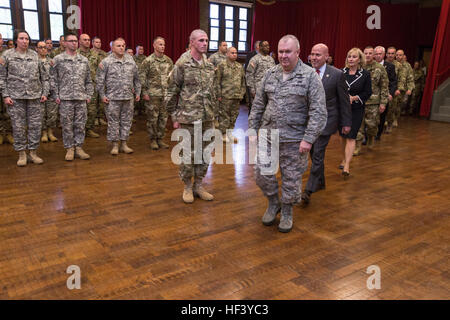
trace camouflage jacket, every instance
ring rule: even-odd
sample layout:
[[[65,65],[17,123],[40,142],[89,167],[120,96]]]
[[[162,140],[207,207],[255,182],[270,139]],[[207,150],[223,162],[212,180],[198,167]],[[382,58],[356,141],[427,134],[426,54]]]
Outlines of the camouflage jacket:
[[[135,56],[137,55],[133,56],[133,58],[139,70],[140,70],[141,67],[143,62],[144,62],[147,57],[148,56],[142,55]]]
[[[199,64],[188,52],[184,57],[179,59],[169,77],[169,85],[165,101],[168,113],[172,114],[172,118],[179,123],[190,124],[196,121],[213,121],[218,115],[218,104],[215,89],[215,72],[213,64],[208,61],[205,55],[202,58],[202,64]]]
[[[60,54],[64,52],[61,47],[59,47],[55,49],[49,54],[50,58],[53,58]]]
[[[241,64],[237,62],[231,62],[227,59],[219,64],[216,70],[217,92],[218,98],[233,99],[237,99],[241,100],[245,94],[246,90],[245,79],[245,75],[244,70]]]
[[[396,60],[394,60],[393,64],[394,64],[397,76],[398,82],[397,89],[402,92],[405,92],[407,87],[407,71],[405,67],[399,62]]]
[[[100,63],[97,73],[97,91],[102,99],[106,97],[111,100],[129,100],[134,99],[135,96],[140,96],[141,92],[141,85],[137,66],[132,57],[127,54],[124,55],[122,59],[118,59],[115,54],[111,54]]]
[[[0,78],[1,91],[4,98],[9,97],[13,99],[25,99],[29,100],[34,99],[38,99],[44,96],[48,97],[50,88],[48,72],[46,72],[44,64],[39,58],[38,54],[34,51],[29,49],[23,56],[16,51],[16,49],[11,49],[6,51],[5,51],[0,59],[0,64],[2,65]]]
[[[96,77],[96,74],[100,60],[99,56],[95,51],[91,50],[87,52],[83,51],[79,48],[76,52],[83,56],[87,58],[89,63],[91,78],[95,86]]]
[[[405,67],[406,71],[406,90],[410,90],[410,91],[414,90],[415,86],[414,81],[414,73],[412,68],[410,64],[406,61],[405,61],[401,64]]]
[[[279,129],[279,134],[280,142],[295,142],[304,141],[313,144],[327,125],[327,112],[325,91],[320,78],[317,74],[314,69],[299,61],[292,73],[290,73],[287,79],[283,82],[283,68],[279,65],[271,68],[265,75],[257,91],[253,104],[249,118],[249,129]]]
[[[108,56],[108,54],[104,51],[100,49],[101,50],[97,51],[93,49],[91,49],[93,52],[97,54],[99,58],[99,62],[100,62]]]
[[[265,72],[275,65],[275,63],[272,57],[268,55],[264,56],[259,53],[249,61],[248,69],[247,67],[246,74],[247,86],[249,87],[252,94],[256,94],[258,87],[264,76]]]
[[[89,63],[86,57],[79,54],[72,56],[65,52],[53,58],[53,65],[50,70],[51,87],[53,99],[68,100],[86,100],[91,98],[94,93],[94,88],[91,77]]]
[[[387,73],[385,68],[380,64],[374,61],[370,64],[366,65],[365,69],[370,72],[371,77],[372,89],[372,94],[370,98],[366,101],[366,105],[380,105],[382,104],[386,106],[388,102],[389,90],[389,81]]]
[[[165,55],[159,59],[153,52],[149,57],[145,59],[140,70],[140,78],[142,86],[142,94],[151,96],[156,97],[165,97],[167,91],[168,85],[168,78],[170,73],[174,68],[173,62],[170,58]]]
[[[426,80],[425,75],[422,69],[414,69],[413,72],[414,77],[415,89],[417,92],[421,92],[424,89]]]
[[[209,57],[209,61],[216,67],[222,62],[226,60],[227,58],[227,56],[223,54],[219,51],[217,51],[217,52],[213,54]]]

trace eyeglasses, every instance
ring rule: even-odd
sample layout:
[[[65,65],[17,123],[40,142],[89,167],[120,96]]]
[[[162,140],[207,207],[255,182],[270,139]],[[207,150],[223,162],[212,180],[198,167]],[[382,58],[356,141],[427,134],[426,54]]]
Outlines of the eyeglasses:
[[[38,46],[37,49],[46,49],[46,47],[44,46]]]
[[[76,43],[79,41],[77,40],[67,40],[64,42],[69,42]]]

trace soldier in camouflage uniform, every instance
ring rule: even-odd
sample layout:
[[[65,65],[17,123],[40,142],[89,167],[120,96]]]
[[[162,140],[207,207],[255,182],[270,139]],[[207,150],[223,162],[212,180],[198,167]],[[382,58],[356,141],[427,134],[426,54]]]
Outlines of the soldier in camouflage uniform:
[[[71,34],[66,36],[66,51],[53,59],[52,66],[50,70],[52,95],[55,99],[56,103],[60,105],[60,115],[62,128],[64,148],[66,149],[65,161],[73,161],[75,156],[83,160],[87,160],[91,157],[83,151],[82,147],[85,139],[85,126],[87,119],[87,103],[89,103],[94,91],[93,87],[89,62],[86,58],[77,52],[78,40],[76,35]]]
[[[219,129],[222,133],[224,141],[227,142],[231,140],[237,143],[237,139],[230,133],[234,128],[239,112],[240,101],[242,100],[246,92],[245,75],[244,70],[241,64],[237,62],[237,52],[236,48],[232,47],[228,49],[227,55],[227,59],[222,62],[217,66],[216,75],[218,99],[220,103],[219,110]]]
[[[139,101],[141,92],[141,82],[140,84],[138,69],[134,60],[131,56],[125,53],[125,41],[119,37],[113,43],[113,53],[102,61],[97,72],[97,89],[102,100],[106,105],[106,114],[108,121],[108,125],[107,140],[112,142],[113,146],[111,154],[115,156],[122,152],[129,154],[133,153],[133,150],[127,146],[127,142],[132,124],[134,107],[134,100]],[[119,141],[121,141],[120,150],[119,147]]]
[[[144,47],[140,45],[136,46],[136,52],[134,56],[133,57],[136,64],[138,68],[138,72],[141,73],[142,69],[142,65],[146,58],[148,57],[144,55]],[[144,97],[141,97],[140,101],[135,103],[134,115],[137,116],[141,114],[144,114],[145,110],[144,100],[142,98]]]
[[[48,75],[42,62],[40,61],[37,53],[29,48],[30,37],[26,31],[16,30],[14,34],[14,38],[17,48],[6,51],[0,59],[1,69],[0,82],[3,98],[12,122],[14,141],[14,149],[19,152],[18,166],[26,166],[27,162],[26,149],[30,150],[29,156],[29,160],[36,164],[42,164],[43,160],[37,156],[36,151],[38,149],[41,136],[42,116],[40,103],[45,103],[49,94],[49,82]]]
[[[97,116],[98,122],[96,119],[95,124],[103,125],[107,125],[105,112],[105,106],[104,104],[99,97],[98,92],[97,93],[94,87],[95,93],[95,98],[97,101]],[[109,55],[106,52],[101,49],[102,43],[100,38],[95,36],[92,40],[92,48],[91,50],[95,52],[98,55],[99,59],[99,63],[105,58]]]
[[[183,201],[186,203],[192,203],[195,195],[206,201],[211,201],[215,198],[203,188],[202,182],[208,170],[209,164],[203,159],[201,164],[193,164],[194,155],[197,150],[194,150],[194,123],[202,124],[202,133],[209,129],[214,128],[214,121],[218,115],[217,111],[218,107],[215,86],[215,72],[213,64],[208,61],[205,56],[208,46],[208,35],[202,30],[198,29],[193,31],[190,36],[191,50],[176,62],[175,66],[169,80],[169,86],[165,102],[167,107],[167,111],[171,114],[175,129],[181,128],[187,130],[191,135],[191,161],[189,164],[181,163],[179,172],[181,180],[184,182],[185,186],[183,194]],[[203,142],[203,151],[206,146],[206,142]],[[192,177],[194,180],[194,186],[192,183]]]
[[[51,58],[50,56],[53,50],[53,43],[51,39],[45,39],[44,41],[46,46],[47,52],[47,57]]]
[[[377,136],[380,119],[380,114],[384,112],[388,103],[389,89],[389,80],[385,68],[374,60],[374,48],[370,46],[364,49],[364,53],[366,58],[366,66],[363,68],[370,72],[371,76],[372,90],[372,95],[366,103],[364,118],[356,140],[356,146],[354,154],[357,157],[360,153],[365,134],[367,134],[367,144],[370,149],[374,146],[375,137]]]
[[[97,118],[98,94],[95,90],[96,88],[96,74],[98,67],[100,59],[97,53],[90,48],[91,41],[89,35],[83,33],[80,37],[80,46],[76,53],[80,54],[88,59],[90,68],[91,75],[91,79],[93,83],[94,87],[94,93],[89,102],[87,106],[86,136],[93,138],[98,138],[101,136],[96,132],[94,131],[96,116]]]
[[[413,74],[415,87],[413,91],[412,90],[411,100],[409,104],[408,113],[410,115],[412,115],[418,113],[420,104],[420,99],[425,86],[425,80],[426,82],[424,71],[420,68],[420,64],[417,60],[414,64]]]
[[[0,92],[0,145],[3,144],[5,138],[8,143],[13,144],[14,142],[12,135],[12,130],[10,118],[5,105],[2,98],[1,97],[1,90]],[[3,39],[1,33],[0,35],[0,59],[6,51],[3,47]],[[0,65],[0,69],[4,68],[2,67],[4,66]],[[0,84],[0,91],[2,86]]]
[[[269,43],[266,41],[261,41],[260,46],[260,50],[258,54],[251,59],[247,68],[246,72],[246,76],[247,86],[249,87],[251,102],[254,98],[260,83],[264,76],[265,72],[275,65],[273,58],[269,55],[270,49]]]
[[[227,51],[228,47],[227,42],[221,40],[218,51],[210,56],[209,59],[210,62],[214,65],[216,69],[219,64],[227,59]]]
[[[57,122],[58,107],[53,98],[49,94],[48,100],[44,103],[41,104],[42,108],[42,113],[43,117],[42,122],[42,135],[41,142],[46,143],[50,141],[52,142],[56,142],[59,140],[53,135],[53,130],[56,128]],[[48,53],[46,44],[42,41],[43,42],[38,42],[36,48],[40,59],[44,65],[46,72],[50,75],[51,60],[46,53]]]
[[[405,54],[403,54],[403,58],[401,59],[402,65],[406,68],[407,72],[406,76],[407,82],[407,86],[409,90],[407,92],[402,102],[402,109],[401,113],[402,115],[406,115],[409,104],[409,101],[412,95],[415,86],[414,81],[414,72],[411,66],[407,60],[407,58]],[[410,94],[407,93],[410,91]]]
[[[161,148],[167,149],[170,146],[163,142],[168,116],[164,103],[164,99],[167,92],[168,84],[168,78],[170,73],[173,69],[173,62],[168,56],[164,55],[165,47],[165,39],[158,37],[153,41],[154,53],[145,59],[140,70],[140,76],[142,87],[142,93],[147,115],[147,129],[150,140],[150,147],[154,150]]]
[[[270,226],[275,222],[277,214],[281,211],[281,220],[278,228],[280,232],[286,233],[291,231],[293,224],[292,206],[300,200],[301,192],[302,176],[308,165],[308,154],[327,123],[327,115],[325,91],[320,78],[314,70],[299,60],[300,46],[296,36],[288,35],[280,40],[278,48],[280,64],[270,69],[265,75],[258,89],[249,118],[249,129],[259,130],[264,129],[268,130],[267,137],[259,132],[260,144],[265,144],[270,152],[266,155],[258,151],[258,159],[255,167],[256,179],[257,184],[269,200],[269,206],[262,219],[263,225]],[[281,206],[278,194],[279,187],[275,172],[268,172],[267,169],[272,166],[274,161],[278,161],[281,168],[282,190]],[[279,160],[272,152],[272,143],[277,147],[277,143],[270,138],[273,133],[272,130],[279,130]],[[257,137],[250,137],[250,141],[254,143]]]
[[[51,50],[50,57],[51,58],[53,58],[62,53],[65,51],[65,38],[64,36],[60,36],[60,42],[59,40],[60,46],[52,51]]]

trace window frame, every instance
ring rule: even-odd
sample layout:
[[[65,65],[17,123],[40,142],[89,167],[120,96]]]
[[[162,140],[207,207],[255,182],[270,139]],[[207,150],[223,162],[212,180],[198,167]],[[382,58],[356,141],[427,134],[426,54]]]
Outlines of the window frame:
[[[233,7],[233,39],[232,43],[234,47],[238,50],[238,54],[245,55],[252,51],[251,48],[251,41],[253,22],[252,24],[253,14],[253,7],[250,2],[248,6],[239,5],[239,3],[233,3],[226,1],[214,0],[210,0],[208,4],[209,5],[208,10],[209,13],[208,18],[208,35],[211,42],[211,15],[211,5],[214,4],[219,6],[219,18],[218,16],[219,24],[219,33],[218,42],[223,41],[229,42],[225,40],[226,30],[225,7]],[[239,51],[239,42],[244,42],[239,40],[240,32],[241,30],[240,23],[245,20],[240,20],[240,9],[242,8],[247,9],[247,29],[245,29],[247,32],[246,47],[246,51]],[[218,50],[211,49],[208,44],[208,53],[213,53]]]
[[[0,25],[2,25],[11,26],[12,30],[13,33],[14,31],[15,20],[15,16],[13,13],[14,8],[13,5],[14,4],[12,0],[8,0],[9,2],[9,7],[0,6],[0,9],[8,9],[10,12],[11,24],[5,23],[0,23]],[[6,37],[6,35],[2,34],[3,39],[6,40],[12,40],[12,36],[11,38]]]

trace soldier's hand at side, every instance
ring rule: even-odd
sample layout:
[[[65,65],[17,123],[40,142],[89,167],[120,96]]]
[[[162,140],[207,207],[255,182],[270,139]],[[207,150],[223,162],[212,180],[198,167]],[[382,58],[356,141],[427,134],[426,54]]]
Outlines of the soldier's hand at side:
[[[144,96],[143,94],[143,99],[146,101],[150,101],[150,96],[146,94]]]
[[[91,101],[91,99],[86,99],[87,104],[89,104]]]
[[[109,100],[107,97],[103,97],[105,98],[102,98],[103,103],[108,104],[109,104],[110,101]]]
[[[58,104],[58,106],[61,102],[60,98],[56,98],[58,99],[55,99],[56,104]]]
[[[255,135],[251,135],[253,136],[249,136],[249,142],[250,144],[254,144],[257,143],[257,136]]]
[[[4,103],[7,105],[12,106],[14,104],[13,100],[9,97],[8,97],[4,99]]]
[[[305,141],[302,141],[300,145],[300,150],[299,148],[300,153],[306,153],[310,152],[311,148],[312,148],[312,144],[309,143]]]
[[[222,100],[221,96],[220,98],[219,96],[218,101],[221,102]]]
[[[351,130],[351,127],[347,126],[345,127],[343,127],[342,130],[342,134],[345,135],[349,134]]]
[[[140,101],[140,96],[136,96],[136,97],[135,101],[138,102]]]
[[[389,93],[388,100],[391,102],[393,99],[392,95],[390,95]]]
[[[43,96],[42,96],[40,100],[41,103],[44,103],[48,100],[47,97]]]
[[[181,127],[180,124],[181,123],[176,122],[175,121],[173,125],[174,129],[179,129]]]
[[[411,89],[410,91],[409,89],[406,93],[406,95],[410,96],[412,93]]]
[[[395,96],[397,96],[401,94],[402,93],[398,90],[395,91]]]
[[[384,112],[386,108],[386,106],[382,104],[381,104],[379,109],[380,111],[380,113],[384,113]]]

